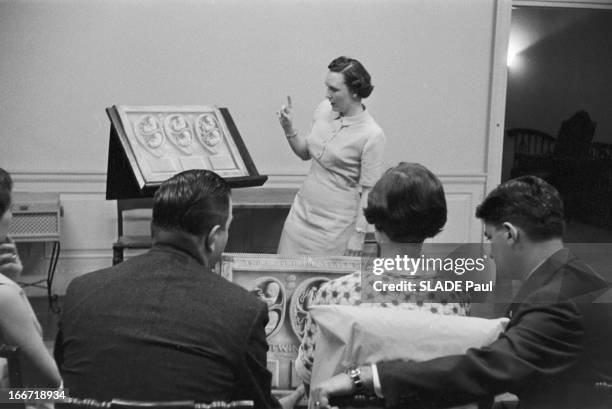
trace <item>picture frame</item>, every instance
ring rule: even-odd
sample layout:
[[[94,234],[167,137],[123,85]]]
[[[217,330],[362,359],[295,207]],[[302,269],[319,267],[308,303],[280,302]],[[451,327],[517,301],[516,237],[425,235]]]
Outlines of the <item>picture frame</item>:
[[[241,286],[258,297],[268,305],[269,317],[266,333],[269,346],[268,357],[268,368],[272,373],[272,386],[274,393],[280,396],[297,387],[302,382],[295,373],[294,362],[297,356],[306,320],[309,299],[322,283],[361,270],[362,261],[361,257],[335,256],[288,256],[272,254],[232,253],[224,253],[217,267],[217,274]]]
[[[106,199],[120,199],[150,197],[163,181],[180,172],[191,169],[207,169],[215,172],[228,181],[232,188],[263,185],[268,177],[259,174],[244,142],[227,108],[220,108],[214,105],[188,106],[137,106],[115,105],[106,109],[111,125],[109,145]]]

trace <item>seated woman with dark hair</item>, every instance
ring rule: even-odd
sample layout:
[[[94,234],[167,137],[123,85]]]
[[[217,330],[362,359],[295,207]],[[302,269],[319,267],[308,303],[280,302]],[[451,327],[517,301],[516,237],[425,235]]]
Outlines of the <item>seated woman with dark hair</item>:
[[[403,162],[388,170],[374,186],[368,197],[368,204],[364,211],[367,221],[376,227],[375,236],[381,250],[381,257],[394,259],[398,256],[403,257],[420,258],[424,240],[435,236],[441,231],[447,220],[447,210],[444,192],[441,182],[431,171],[419,164]],[[469,315],[469,301],[458,293],[428,292],[388,292],[383,295],[366,294],[362,289],[362,279],[360,271],[322,284],[309,306],[333,304],[366,307],[390,307],[426,311],[436,314]],[[317,328],[309,313],[296,363],[296,371],[306,385],[310,383],[314,352],[314,341]],[[434,271],[418,271],[410,274],[412,278],[436,280]]]
[[[12,181],[9,174],[0,167],[0,344],[8,344],[19,348],[24,387],[51,388],[60,386],[61,380],[57,366],[43,342],[41,327],[24,292],[12,279],[18,277],[23,268],[15,244],[7,235],[8,229],[12,215],[10,208],[11,200]],[[8,379],[4,379],[6,367],[5,363],[0,363],[0,387],[8,387]]]

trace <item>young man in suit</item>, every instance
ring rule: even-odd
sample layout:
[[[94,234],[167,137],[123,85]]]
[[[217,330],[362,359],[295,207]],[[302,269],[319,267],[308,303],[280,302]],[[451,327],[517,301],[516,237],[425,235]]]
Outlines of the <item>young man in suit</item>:
[[[328,407],[330,396],[347,395],[357,392],[376,394],[385,399],[386,407],[443,407],[490,400],[496,394],[510,392],[518,395],[521,409],[586,409],[611,407],[611,394],[598,390],[597,382],[612,383],[612,324],[610,303],[596,302],[610,287],[607,282],[565,248],[562,239],[564,228],[563,203],[556,189],[538,177],[526,176],[504,183],[491,192],[477,210],[476,216],[484,221],[486,238],[491,242],[491,255],[500,274],[523,282],[507,313],[510,321],[506,329],[494,343],[481,348],[472,348],[462,355],[449,356],[421,362],[402,360],[378,363],[353,369],[346,374],[337,375],[314,389],[315,407]]]
[[[150,251],[115,266],[78,277],[71,282],[66,293],[55,349],[55,357],[70,396],[108,401],[116,398],[151,401],[190,400],[207,403],[213,401],[253,400],[257,409],[277,407],[280,402],[271,396],[271,376],[266,366],[267,343],[264,329],[268,320],[268,311],[266,305],[244,289],[215,274],[212,269],[224,250],[232,217],[232,204],[228,184],[215,173],[204,170],[191,170],[180,173],[161,184],[154,198],[152,226],[153,245]]]

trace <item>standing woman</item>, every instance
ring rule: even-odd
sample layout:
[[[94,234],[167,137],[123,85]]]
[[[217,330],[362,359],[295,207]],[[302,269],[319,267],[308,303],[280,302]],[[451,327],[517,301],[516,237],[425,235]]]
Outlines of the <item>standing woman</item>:
[[[304,183],[296,196],[284,226],[278,250],[278,254],[297,255],[361,255],[367,226],[367,222],[362,210],[367,204],[368,193],[383,171],[383,158],[386,138],[382,130],[369,113],[361,101],[370,95],[373,89],[369,74],[359,61],[346,57],[338,57],[329,64],[326,80],[326,99],[316,108],[310,133],[303,135],[294,128],[290,101],[277,113],[286,137],[294,153],[303,160],[312,159],[311,168]]]

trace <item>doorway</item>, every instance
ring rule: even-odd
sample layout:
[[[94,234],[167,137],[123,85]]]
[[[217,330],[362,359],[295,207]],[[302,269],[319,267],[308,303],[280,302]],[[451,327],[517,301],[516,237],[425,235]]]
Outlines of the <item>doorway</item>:
[[[576,243],[612,243],[612,82],[609,77],[612,70],[612,5],[593,8],[584,3],[578,3],[576,7],[560,7],[552,3],[544,6],[539,1],[537,6],[516,2],[512,9],[508,55],[505,128],[502,169],[502,181],[523,174],[537,174],[556,186],[564,198],[568,220],[565,241]]]

